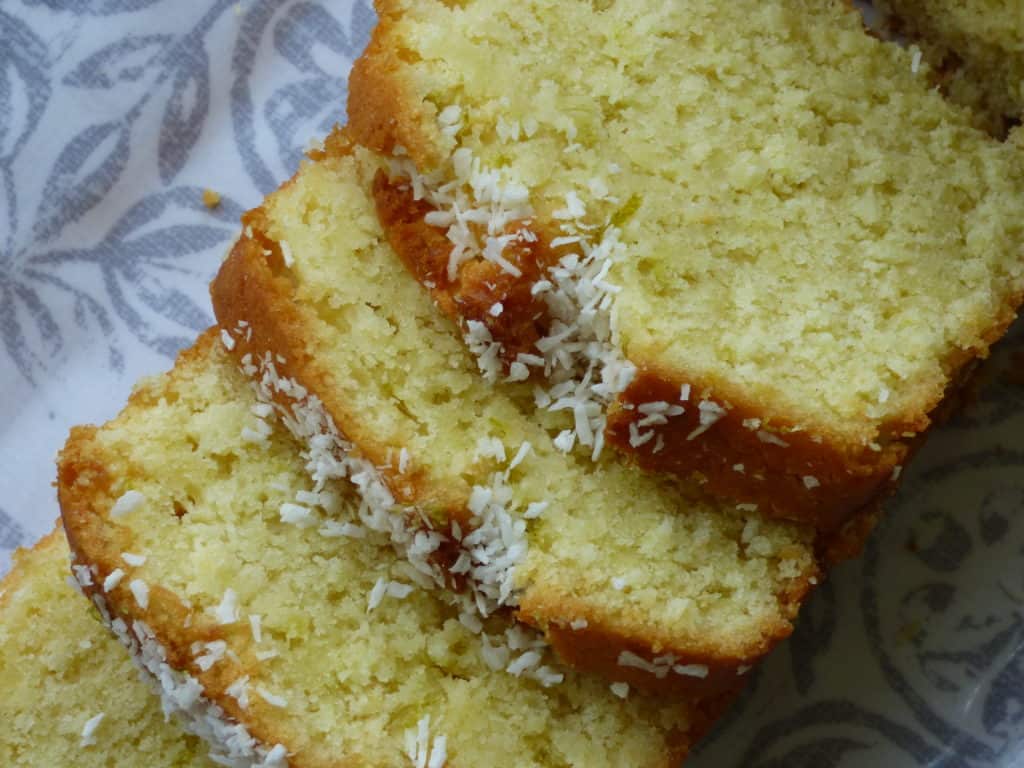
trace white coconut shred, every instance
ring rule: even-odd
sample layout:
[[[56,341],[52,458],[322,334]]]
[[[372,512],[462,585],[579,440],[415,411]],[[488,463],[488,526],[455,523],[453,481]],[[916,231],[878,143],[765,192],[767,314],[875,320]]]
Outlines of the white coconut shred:
[[[302,493],[304,503],[330,492],[327,485],[339,479],[353,483],[362,501],[357,511],[358,523],[322,520],[319,531],[325,536],[350,535],[352,529],[364,529],[385,535],[395,550],[410,566],[407,576],[422,586],[437,588],[442,597],[458,607],[462,624],[480,635],[485,648],[504,647],[504,664],[494,667],[497,656],[484,650],[485,661],[494,668],[506,668],[511,674],[528,676],[547,686],[561,682],[565,676],[547,663],[546,645],[535,630],[528,630],[537,642],[531,650],[543,649],[523,659],[510,648],[508,635],[486,635],[482,621],[500,609],[518,605],[514,574],[517,565],[525,559],[528,549],[526,530],[529,512],[537,513],[537,507],[523,511],[513,508],[509,474],[529,451],[528,443],[520,447],[505,469],[492,474],[489,485],[474,487],[468,506],[473,516],[467,531],[453,523],[450,534],[434,529],[430,520],[414,509],[397,504],[377,468],[370,461],[353,455],[353,446],[341,434],[320,400],[299,383],[277,372],[283,358],[267,353],[255,360],[250,353],[243,356],[240,364],[260,401],[274,407],[286,428],[305,446],[304,458],[315,489]],[[464,577],[469,591],[461,594],[448,589],[448,576],[434,558],[442,546],[456,550],[457,556],[449,571]],[[367,596],[371,612],[384,597],[378,589]],[[340,505],[333,503],[327,511],[336,516]]]
[[[587,223],[586,205],[574,190],[566,194],[564,206],[552,214],[563,235],[552,240],[552,246],[570,250],[531,289],[545,303],[551,323],[546,336],[536,342],[537,354],[521,354],[509,361],[508,381],[526,380],[531,367],[542,368],[545,382],[537,392],[537,405],[552,411],[570,410],[574,425],[555,442],[566,453],[578,442],[596,459],[603,449],[607,407],[633,380],[637,368],[623,356],[617,337],[612,306],[619,288],[607,279],[613,264],[626,256],[618,228],[608,223],[596,228]],[[526,187],[509,176],[508,171],[484,168],[468,147],[459,146],[446,165],[431,173],[421,173],[399,147],[390,162],[391,177],[407,179],[416,200],[425,200],[435,209],[424,217],[427,224],[445,229],[452,246],[447,267],[449,280],[456,279],[461,264],[477,257],[492,262],[517,278],[521,270],[503,254],[512,243],[537,240],[529,225],[535,216]],[[468,319],[463,326],[466,341],[486,379],[496,381],[502,373],[503,346],[482,322]],[[461,127],[462,108],[449,107],[439,114],[441,131],[455,139]]]

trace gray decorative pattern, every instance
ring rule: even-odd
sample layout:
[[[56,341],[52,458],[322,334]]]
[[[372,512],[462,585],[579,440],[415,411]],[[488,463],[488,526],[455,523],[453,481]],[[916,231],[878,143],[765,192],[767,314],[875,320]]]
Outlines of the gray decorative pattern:
[[[48,530],[58,513],[52,489],[53,459],[72,424],[105,420],[117,412],[138,376],[167,368],[171,357],[212,320],[206,287],[237,228],[238,216],[294,171],[306,142],[343,119],[347,70],[366,42],[375,17],[366,0],[260,0],[181,3],[170,0],[10,0],[0,6],[0,480],[0,573],[15,546],[30,543]],[[696,768],[911,768],[1005,768],[1024,765],[1024,521],[1024,328],[1019,324],[982,371],[983,387],[973,404],[935,434],[916,462],[862,560],[841,566],[807,607],[794,636],[753,675],[749,689],[690,762]],[[220,192],[223,201],[212,211],[201,202],[204,187]]]

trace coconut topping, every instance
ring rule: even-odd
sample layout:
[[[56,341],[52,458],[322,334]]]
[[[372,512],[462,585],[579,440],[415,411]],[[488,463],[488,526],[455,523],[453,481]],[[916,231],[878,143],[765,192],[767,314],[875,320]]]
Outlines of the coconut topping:
[[[160,695],[165,716],[178,715],[185,731],[206,741],[212,747],[210,756],[213,761],[230,768],[288,768],[287,751],[283,745],[265,746],[252,737],[244,726],[231,720],[218,705],[205,698],[202,685],[192,676],[174,669],[168,664],[166,651],[156,638],[152,630],[141,619],[130,622],[113,617],[106,602],[99,594],[93,593],[91,598],[103,622],[129,651],[135,665]]]
[[[272,706],[279,708],[287,708],[287,701],[282,697],[272,693],[260,686],[255,686],[254,689],[266,702]]]
[[[117,586],[122,580],[126,573],[120,568],[116,568],[108,574],[103,583],[103,589],[105,592],[109,592]]]
[[[756,433],[758,440],[766,444],[776,445],[782,447],[789,447],[789,443],[788,443],[774,433],[766,430],[759,430]]]
[[[626,254],[616,227],[608,225],[595,236],[586,220],[586,205],[573,189],[564,197],[564,206],[551,214],[563,232],[550,245],[570,250],[532,288],[533,295],[542,297],[552,321],[547,335],[536,342],[537,353],[529,362],[521,354],[510,364],[508,379],[516,381],[528,379],[530,366],[544,369],[546,408],[571,411],[573,418],[572,439],[559,434],[555,446],[568,453],[577,443],[588,448],[595,460],[603,449],[607,407],[634,379],[636,367],[624,358],[618,346],[611,309],[618,287],[607,280],[612,266]],[[424,199],[436,209],[425,216],[427,225],[444,228],[452,245],[448,265],[448,280],[456,279],[461,264],[478,257],[496,264],[517,278],[522,272],[502,255],[514,242],[535,242],[536,236],[527,226],[534,216],[527,188],[500,171],[484,168],[467,147],[456,148],[447,167],[424,175],[401,153],[391,161],[391,176],[409,179],[415,199]],[[502,372],[502,347],[482,322],[468,319],[464,324],[465,340],[486,380],[496,381]],[[463,111],[447,108],[440,113],[454,120],[441,128],[454,138],[459,132]]]
[[[698,404],[699,418],[699,425],[687,435],[687,441],[692,440],[709,430],[715,423],[725,416],[726,410],[720,405],[711,400],[703,400]]]
[[[241,709],[248,709],[249,703],[249,676],[243,676],[231,684],[226,690],[226,694],[236,699]]]
[[[253,383],[258,400],[273,407],[288,430],[305,445],[306,466],[314,485],[313,491],[304,493],[323,494],[331,480],[349,480],[364,500],[358,512],[358,523],[325,520],[319,529],[327,535],[350,535],[363,529],[386,535],[397,552],[406,559],[419,584],[439,588],[446,599],[458,604],[460,612],[486,618],[503,606],[514,607],[518,602],[514,581],[515,567],[527,554],[526,513],[512,508],[512,489],[507,483],[510,471],[530,453],[529,443],[521,444],[507,470],[492,473],[489,485],[473,487],[468,505],[471,513],[470,530],[464,534],[459,526],[452,526],[452,536],[434,529],[429,519],[416,510],[396,504],[378,469],[368,460],[353,455],[353,446],[343,438],[319,399],[294,380],[278,374],[279,357],[266,353],[256,361],[250,353],[241,357],[242,370]],[[532,629],[529,634],[542,652],[513,660],[509,654],[502,666],[531,677],[546,685],[557,684],[564,676],[542,663],[546,645]],[[459,553],[449,571],[465,577],[468,593],[456,593],[449,590],[445,572],[431,558],[444,544],[456,546]],[[372,611],[389,591],[389,587],[375,585],[368,597],[368,610]],[[496,648],[509,641],[507,637],[481,635],[485,648]],[[389,594],[398,597],[409,585],[392,586]],[[487,443],[485,449],[497,454],[492,442]],[[532,511],[538,515],[544,508],[533,506]],[[317,513],[307,507],[313,521]],[[289,507],[288,514],[299,514]],[[278,398],[288,400],[287,407]]]
[[[221,603],[214,610],[214,614],[217,620],[221,624],[231,624],[238,621],[239,615],[237,595],[233,589],[229,588],[225,590]]]
[[[709,674],[709,669],[706,665],[698,664],[676,664],[677,657],[670,653],[659,656],[649,661],[638,655],[629,651],[622,651],[618,658],[619,666],[634,668],[650,673],[658,679],[663,679],[671,672],[684,676],[704,678]]]
[[[145,500],[143,494],[137,491],[129,490],[116,500],[109,513],[110,518],[117,518],[135,511]]]
[[[430,716],[426,715],[419,720],[415,731],[409,730],[405,732],[405,751],[414,768],[444,768],[447,758],[447,738],[443,735],[438,735],[432,738],[430,734]]]
[[[132,593],[135,600],[139,607],[144,610],[148,609],[149,599],[149,589],[147,584],[143,581],[139,579],[134,579],[129,584],[129,588]]]
[[[106,714],[101,712],[86,721],[81,732],[80,746],[83,748],[96,744],[95,733]]]

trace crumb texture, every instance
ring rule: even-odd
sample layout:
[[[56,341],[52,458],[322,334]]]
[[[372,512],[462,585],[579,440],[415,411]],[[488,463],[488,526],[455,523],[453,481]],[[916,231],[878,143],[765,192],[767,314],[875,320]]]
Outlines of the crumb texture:
[[[997,130],[1009,119],[1020,118],[1024,113],[1024,7],[1016,0],[878,0],[877,6],[893,16],[898,28],[922,45],[927,57],[941,73],[944,88],[952,99],[979,110]]]
[[[595,244],[609,227],[617,228],[626,256],[614,263],[608,279],[620,287],[612,309],[619,342],[629,360],[711,386],[720,385],[739,401],[854,450],[909,428],[922,428],[956,368],[1001,335],[1024,291],[1024,153],[975,129],[967,111],[947,103],[913,67],[913,52],[865,35],[858,16],[837,0],[638,2],[397,0],[388,4],[369,59],[356,69],[399,93],[394,126],[353,120],[370,146],[387,147],[381,131],[406,147],[424,172],[442,169],[458,149],[528,191],[540,224],[558,233],[568,211]],[[983,26],[1019,50],[1020,23],[999,24],[1017,3],[907,2],[941,9],[974,6],[977,28],[988,7],[1002,6]]]
[[[431,739],[445,735],[448,765],[584,766],[662,766],[678,754],[687,725],[687,708],[638,696],[617,700],[604,682],[567,673],[565,683],[551,688],[489,668],[483,657],[481,638],[459,623],[457,611],[435,591],[419,588],[393,551],[363,530],[364,537],[322,535],[323,522],[356,519],[352,489],[336,484],[316,503],[307,499],[310,520],[286,523],[284,511],[310,483],[297,449],[283,430],[256,423],[267,416],[214,334],[207,334],[170,374],[143,382],[122,415],[93,434],[78,433],[62,457],[62,500],[89,499],[93,511],[75,518],[75,539],[81,556],[97,566],[102,580],[126,550],[147,557],[129,576],[149,584],[149,609],[144,610],[120,584],[105,596],[116,611],[147,621],[175,664],[199,680],[208,696],[266,745],[285,744],[294,766],[406,765],[406,736],[429,714]],[[146,500],[127,513],[112,519],[105,512],[129,490]],[[384,594],[374,589],[380,580],[407,585]]]
[[[54,768],[61,765],[85,768],[213,768],[204,745],[185,735],[174,721],[166,723],[157,699],[140,679],[126,652],[100,623],[93,607],[68,585],[68,547],[62,531],[57,530],[31,549],[18,552],[12,572],[0,584],[0,678],[3,682],[3,695],[0,699],[0,765],[27,768]],[[103,714],[89,737],[83,737],[87,722]]]
[[[438,517],[455,514],[526,446],[522,459],[508,475],[512,508],[521,513],[538,504],[544,511],[526,522],[527,554],[515,573],[528,621],[568,623],[582,617],[621,638],[734,664],[763,653],[776,639],[787,634],[810,575],[816,572],[811,531],[800,526],[762,520],[758,515],[715,504],[674,480],[641,474],[609,454],[601,461],[556,450],[552,438],[564,425],[561,416],[536,407],[529,384],[485,384],[452,323],[442,316],[383,239],[368,190],[378,166],[367,152],[357,149],[355,155],[328,157],[305,167],[294,181],[267,200],[260,225],[271,242],[288,242],[294,261],[287,273],[303,317],[302,355],[317,361],[319,394],[342,415],[342,430],[383,457],[409,452],[408,472],[418,477],[415,500],[425,506],[442,497],[446,505],[429,510]]]

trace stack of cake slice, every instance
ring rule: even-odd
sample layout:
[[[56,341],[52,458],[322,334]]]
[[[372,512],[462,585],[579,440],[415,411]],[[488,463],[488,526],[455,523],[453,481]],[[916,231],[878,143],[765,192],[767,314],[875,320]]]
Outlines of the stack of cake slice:
[[[1024,153],[975,129],[972,114],[946,103],[919,72],[912,53],[868,36],[843,2],[654,2],[397,0],[379,3],[380,25],[351,78],[348,128],[334,130],[292,179],[249,214],[211,290],[218,323],[165,375],[141,383],[121,416],[101,428],[76,428],[59,459],[59,494],[75,580],[183,729],[208,741],[214,762],[235,766],[677,766],[744,683],[753,665],[790,632],[800,607],[832,562],[856,553],[921,438],[1014,315],[1024,293]],[[171,736],[133,689],[109,708],[94,692],[124,676],[124,661],[83,628],[28,655],[66,680],[67,695],[34,703],[20,692],[9,704],[16,729],[0,745],[27,766],[64,762],[135,765]],[[58,533],[19,564],[1,608],[0,665],[27,653],[15,636],[28,600],[46,604],[46,620],[83,622],[88,605],[54,586]],[[146,764],[202,764],[204,752],[184,739]],[[56,717],[62,730],[30,746],[36,721]]]

